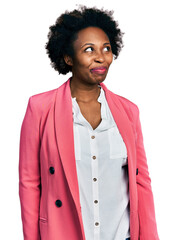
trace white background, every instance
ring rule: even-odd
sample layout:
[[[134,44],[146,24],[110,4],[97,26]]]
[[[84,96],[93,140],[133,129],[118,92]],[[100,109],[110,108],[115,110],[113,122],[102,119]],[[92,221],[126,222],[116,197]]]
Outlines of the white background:
[[[104,0],[90,1],[89,7],[104,7],[104,9],[114,10],[113,16],[119,23],[120,28],[125,34],[123,39],[124,46],[117,60],[113,61],[108,74],[104,82],[108,89],[136,103],[139,108],[145,147],[150,175],[152,182],[152,187],[154,198],[157,224],[160,240],[178,239],[177,234],[178,196],[177,186],[178,180],[178,113],[177,108],[178,98],[176,81],[178,77],[177,65],[178,59],[178,32],[177,27],[178,17],[176,5],[178,1],[168,0],[128,0],[108,1]],[[58,87],[69,78],[71,74],[62,76],[50,66],[50,62],[44,47],[47,40],[47,35],[50,25],[54,24],[57,17],[67,9],[72,10],[79,7],[75,4],[85,4],[85,1],[57,1],[53,0],[47,1],[38,0],[24,1],[20,0],[12,1],[6,0],[0,7],[0,42],[1,73],[0,104],[1,122],[0,126],[1,154],[1,163],[0,182],[1,186],[0,211],[1,225],[0,238],[4,239],[23,240],[19,197],[18,192],[18,161],[20,129],[27,105],[28,99],[32,95],[50,90]]]

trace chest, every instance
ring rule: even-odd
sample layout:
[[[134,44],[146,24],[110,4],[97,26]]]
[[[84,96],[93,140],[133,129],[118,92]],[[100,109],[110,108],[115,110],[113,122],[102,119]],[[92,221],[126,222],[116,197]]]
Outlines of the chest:
[[[81,112],[85,119],[89,122],[93,129],[96,129],[102,120],[101,117],[101,103],[97,101],[92,103],[84,103],[79,101],[78,104]]]

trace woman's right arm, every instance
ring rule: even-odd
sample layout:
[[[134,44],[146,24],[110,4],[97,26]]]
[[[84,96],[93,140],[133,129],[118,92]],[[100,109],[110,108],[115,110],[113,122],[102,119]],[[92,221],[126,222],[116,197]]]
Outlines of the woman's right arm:
[[[40,159],[39,161],[40,138],[39,131],[40,119],[34,105],[33,97],[30,97],[28,103],[25,115],[22,123],[20,137],[19,162],[19,193],[21,208],[21,215],[23,227],[24,240],[40,240],[39,221],[39,215],[40,193]]]

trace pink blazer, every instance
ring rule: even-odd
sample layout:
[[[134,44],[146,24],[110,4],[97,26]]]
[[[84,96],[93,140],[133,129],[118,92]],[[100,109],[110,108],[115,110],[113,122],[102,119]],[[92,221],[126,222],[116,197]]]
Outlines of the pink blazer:
[[[70,86],[70,77],[66,82],[56,89],[34,95],[29,98],[28,104],[21,128],[20,139],[19,164],[19,193],[21,208],[21,215],[23,228],[24,240],[85,240],[85,236],[82,218],[75,158],[74,151],[73,119]],[[154,203],[146,156],[143,143],[143,139],[139,115],[139,110],[137,106],[127,99],[111,92],[103,83],[100,84],[105,92],[107,101],[116,123],[126,145],[128,156],[129,189],[130,197],[130,228],[131,240],[159,240],[156,223],[155,214]]]

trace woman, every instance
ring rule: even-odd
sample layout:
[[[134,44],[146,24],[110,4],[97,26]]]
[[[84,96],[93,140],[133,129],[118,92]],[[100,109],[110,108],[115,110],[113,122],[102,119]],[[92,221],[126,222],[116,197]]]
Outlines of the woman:
[[[55,25],[51,26],[48,36],[49,40],[45,46],[53,67],[62,75],[72,71],[72,76],[64,83],[56,89],[35,95],[30,97],[21,129],[20,144],[19,175],[19,192],[24,236],[25,240],[113,240],[158,240],[153,197],[144,147],[138,108],[134,103],[110,91],[103,82],[107,75],[110,66],[113,60],[113,54],[117,58],[122,46],[122,33],[118,27],[117,22],[113,20],[112,13],[94,8],[87,8],[83,6],[78,10],[63,13],[56,21]]]

